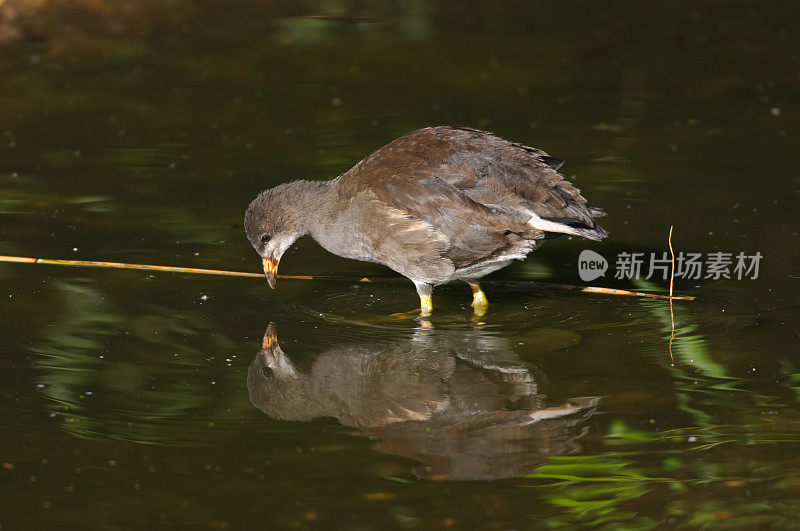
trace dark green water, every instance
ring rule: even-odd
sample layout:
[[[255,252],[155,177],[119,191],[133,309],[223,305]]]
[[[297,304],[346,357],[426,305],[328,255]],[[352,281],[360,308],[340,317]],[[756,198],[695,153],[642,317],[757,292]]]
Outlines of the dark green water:
[[[417,306],[411,283],[356,283],[359,277],[391,274],[380,267],[337,258],[303,239],[281,261],[281,273],[337,275],[336,281],[280,281],[274,293],[260,280],[13,264],[0,264],[0,523],[4,529],[266,528],[404,529],[457,527],[522,528],[581,525],[794,528],[800,511],[800,412],[798,191],[800,187],[800,7],[787,2],[550,3],[344,2],[284,4],[236,1],[49,4],[39,11],[25,3],[5,19],[0,47],[0,254],[149,263],[257,271],[261,268],[240,227],[245,206],[259,190],[296,178],[332,178],[384,143],[411,130],[434,124],[461,124],[486,129],[568,160],[562,171],[609,214],[602,224],[612,235],[601,244],[566,238],[550,241],[528,259],[491,276],[485,290],[492,304],[486,317],[473,320],[466,285],[437,288],[431,326],[390,315]],[[763,254],[758,279],[678,280],[677,290],[698,300],[676,304],[671,360],[669,305],[659,301],[534,289],[513,281],[538,280],[578,284],[577,257],[586,248],[612,259],[621,251],[663,253],[672,223],[676,251]],[[665,290],[665,282],[639,283],[606,278],[592,283],[623,288]],[[268,323],[273,323],[281,348],[259,352]]]

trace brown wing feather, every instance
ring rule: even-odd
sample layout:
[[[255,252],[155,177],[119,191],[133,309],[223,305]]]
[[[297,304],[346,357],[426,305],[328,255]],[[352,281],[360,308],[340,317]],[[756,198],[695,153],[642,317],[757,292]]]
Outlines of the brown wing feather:
[[[588,206],[580,191],[555,170],[562,163],[541,150],[513,143],[479,130],[444,126],[422,129],[400,137],[373,153],[340,177],[342,193],[368,195],[394,212],[399,212],[413,222],[424,222],[434,232],[447,240],[443,254],[457,269],[471,265],[519,243],[521,235],[529,239],[543,238],[545,234],[525,225],[525,210],[533,211],[542,218],[586,229],[587,237],[603,237],[606,233],[592,221],[601,211]],[[408,245],[404,252],[414,252]]]
[[[594,218],[604,215],[603,211],[589,205],[578,189],[556,171],[563,163],[539,149],[508,141],[490,133],[470,128],[443,126],[421,129],[399,138],[374,153],[358,165],[373,171],[389,165],[395,173],[400,167],[408,168],[408,175],[435,175],[463,192],[474,201],[486,205],[494,204],[533,211],[542,218],[585,229],[585,236],[597,239],[605,236],[606,232],[595,224]]]
[[[497,201],[504,205],[531,210],[542,218],[563,223],[570,226],[596,230],[599,236],[605,236],[605,232],[596,225],[594,218],[603,215],[603,211],[589,205],[578,189],[563,177],[557,170],[563,163],[541,150],[508,141],[487,132],[466,128],[437,127],[435,135],[447,137],[452,145],[458,147],[451,152],[445,163],[461,171],[466,167],[476,176],[474,183],[466,193],[481,203]]]
[[[361,226],[368,228],[366,232],[373,248],[384,264],[411,279],[441,282],[446,281],[454,271],[455,267],[452,261],[446,255],[450,245],[447,237],[430,224],[380,200],[372,190],[364,190],[357,196],[361,204],[358,209],[364,216]]]
[[[431,229],[446,239],[445,248],[441,255],[448,259],[456,269],[471,265],[499,252],[510,245],[515,245],[520,238],[512,233],[530,232],[530,227],[526,227],[524,217],[515,212],[480,204],[448,181],[459,179],[444,164],[450,150],[447,142],[427,134],[422,130],[397,139],[366,158],[341,177],[340,192],[349,196],[370,196],[390,210],[400,212],[411,220],[427,224]],[[408,245],[405,252],[414,257],[421,252]],[[395,245],[403,245],[401,237]]]
[[[382,203],[407,215],[412,219],[423,221],[448,240],[443,255],[451,261],[457,269],[473,264],[508,246],[513,241],[509,234],[528,231],[524,218],[513,213],[491,208],[474,201],[457,188],[434,176],[390,175],[384,177],[370,179],[368,186],[370,191]]]

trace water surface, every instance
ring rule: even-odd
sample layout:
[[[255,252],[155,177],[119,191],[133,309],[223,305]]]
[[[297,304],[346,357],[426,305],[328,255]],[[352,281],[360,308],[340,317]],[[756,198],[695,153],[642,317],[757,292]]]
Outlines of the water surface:
[[[338,2],[289,4],[200,2],[28,6],[24,1],[0,30],[3,105],[0,111],[0,254],[135,262],[256,271],[260,266],[241,229],[244,208],[259,190],[295,178],[331,179],[384,143],[418,127],[455,123],[486,129],[567,160],[561,171],[610,214],[602,222],[612,236],[601,243],[561,238],[488,279],[489,313],[473,318],[466,285],[439,287],[430,324],[396,315],[418,303],[411,283],[358,283],[360,277],[392,275],[380,266],[332,257],[311,240],[301,240],[280,262],[283,274],[336,275],[335,281],[280,281],[274,293],[260,280],[8,264],[0,265],[0,367],[0,524],[11,529],[182,527],[202,528],[305,527],[360,529],[457,527],[524,528],[585,525],[794,527],[800,507],[798,309],[800,283],[797,212],[800,120],[797,7],[791,3],[670,2],[656,10],[634,2],[537,4],[517,3]],[[674,305],[674,341],[668,304],[660,301],[531,288],[529,279],[578,284],[577,257],[586,248],[612,259],[620,252],[664,253],[670,224],[676,251],[763,254],[758,279],[678,280],[677,289],[698,299]],[[666,284],[605,279],[594,284],[664,292]]]

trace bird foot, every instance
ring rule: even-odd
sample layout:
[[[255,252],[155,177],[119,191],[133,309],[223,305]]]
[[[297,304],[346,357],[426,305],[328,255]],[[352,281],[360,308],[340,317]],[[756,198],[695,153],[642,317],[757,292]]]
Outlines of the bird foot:
[[[480,288],[477,284],[470,284],[473,294],[473,301],[471,305],[474,310],[474,314],[478,317],[484,316],[488,308],[489,304],[484,292]]]

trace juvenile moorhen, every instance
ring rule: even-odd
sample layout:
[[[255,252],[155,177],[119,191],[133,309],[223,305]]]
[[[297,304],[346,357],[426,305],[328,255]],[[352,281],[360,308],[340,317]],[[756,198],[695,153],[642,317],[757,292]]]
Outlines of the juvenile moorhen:
[[[594,413],[600,397],[574,397],[558,406],[544,394],[546,375],[520,360],[507,339],[479,329],[464,328],[394,337],[386,340],[332,343],[310,363],[295,365],[279,344],[274,325],[269,325],[261,347],[246,373],[250,402],[272,418],[302,423],[321,418],[334,418],[368,438],[376,451],[404,456],[425,464],[417,469],[425,478],[482,481],[529,474],[553,456],[575,453],[582,449],[580,441],[589,429],[587,421]]]
[[[473,290],[473,306],[478,314],[485,312],[488,302],[477,280],[517,259],[523,259],[543,240],[559,234],[575,235],[597,241],[608,235],[594,220],[605,212],[587,204],[585,197],[557,171],[563,162],[538,149],[511,142],[487,132],[464,127],[439,126],[417,130],[387,144],[338,177],[329,181],[293,181],[262,192],[249,204],[244,221],[246,236],[261,257],[268,284],[274,289],[280,257],[300,236],[311,235],[324,249],[343,257],[384,264],[410,279],[417,287],[423,316],[432,313],[432,287],[455,280],[465,280]]]

